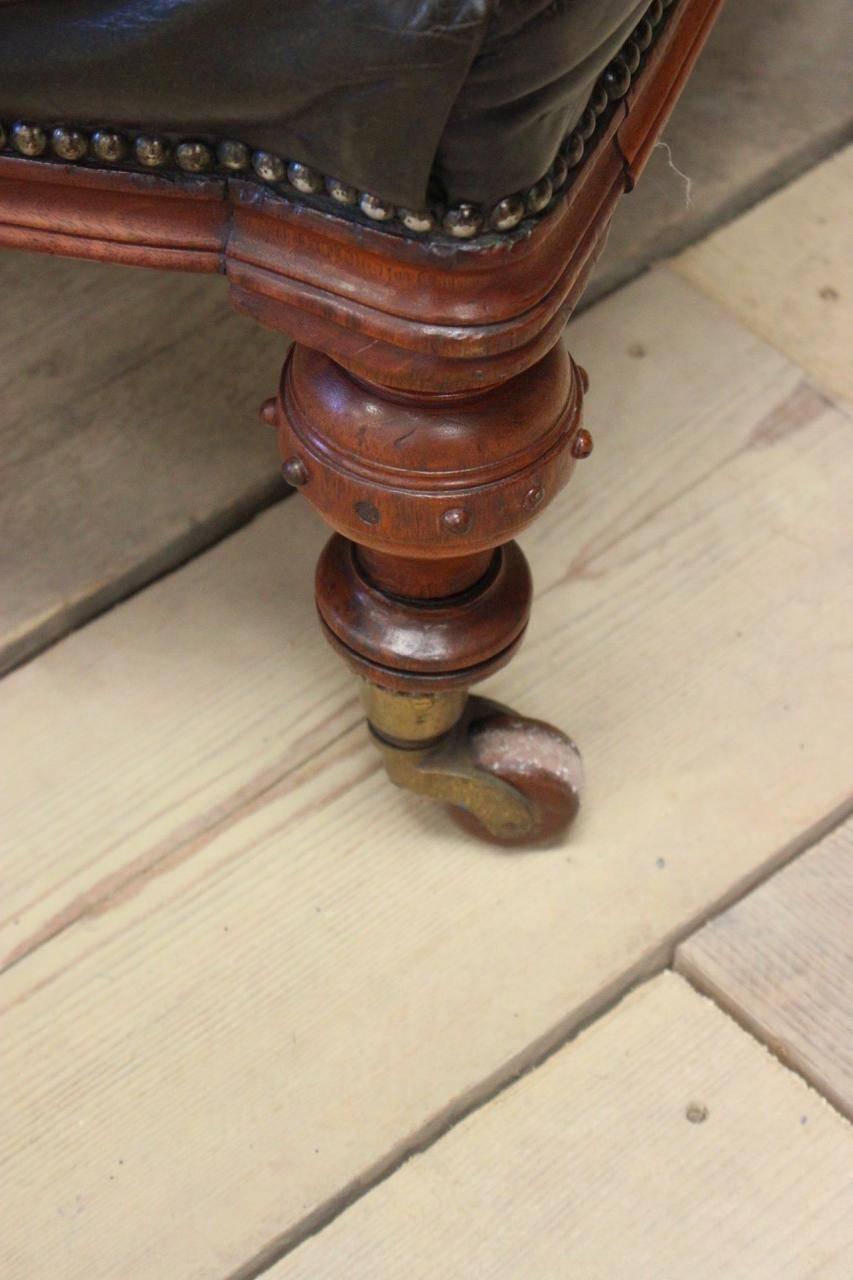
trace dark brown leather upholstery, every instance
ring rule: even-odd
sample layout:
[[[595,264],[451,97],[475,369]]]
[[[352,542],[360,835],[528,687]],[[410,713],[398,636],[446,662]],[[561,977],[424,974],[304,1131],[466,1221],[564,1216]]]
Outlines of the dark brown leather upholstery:
[[[0,119],[29,118],[45,124],[161,129],[207,137],[230,137],[310,165],[396,203],[418,209],[424,204],[431,173],[439,179],[448,200],[490,201],[537,181],[550,165],[560,143],[580,115],[597,76],[641,16],[647,0],[421,0],[0,0]]]

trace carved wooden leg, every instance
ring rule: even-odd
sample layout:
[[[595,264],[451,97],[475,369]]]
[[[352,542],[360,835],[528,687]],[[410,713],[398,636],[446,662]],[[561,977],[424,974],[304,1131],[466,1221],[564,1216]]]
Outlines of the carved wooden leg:
[[[425,395],[365,383],[321,353],[296,345],[287,361],[275,410],[285,473],[337,531],[323,552],[317,571],[317,604],[325,634],[362,680],[369,724],[393,782],[449,803],[465,826],[507,845],[549,840],[567,827],[577,810],[581,785],[580,758],[572,742],[557,730],[481,698],[467,697],[468,688],[506,663],[521,641],[529,615],[532,585],[526,559],[513,540],[567,481],[576,459],[587,455],[592,444],[580,421],[585,377],[559,344],[528,370],[486,391]]]

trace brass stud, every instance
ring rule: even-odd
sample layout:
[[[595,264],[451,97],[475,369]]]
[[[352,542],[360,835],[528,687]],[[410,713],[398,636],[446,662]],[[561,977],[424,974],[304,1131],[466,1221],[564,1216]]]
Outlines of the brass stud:
[[[59,126],[53,129],[51,136],[51,145],[54,152],[59,158],[71,162],[77,162],[83,159],[87,154],[89,146],[89,140],[86,134],[77,129]]]
[[[642,19],[632,34],[632,40],[642,53],[649,48],[653,38],[653,28],[651,24],[647,19]]]
[[[556,192],[562,188],[568,176],[568,165],[562,154],[558,154],[553,163],[549,174],[553,191]]]
[[[349,206],[357,204],[358,200],[358,194],[357,189],[335,178],[327,177],[325,180],[325,186],[327,194],[338,203]]]
[[[199,141],[183,141],[178,144],[175,150],[175,159],[178,166],[186,172],[195,174],[205,172],[212,168],[214,159],[212,150],[206,143]]]
[[[633,40],[628,40],[622,48],[621,55],[629,69],[632,75],[638,70],[641,60],[641,51],[637,43]]]
[[[569,169],[575,167],[580,161],[584,155],[585,145],[584,140],[577,131],[574,131],[565,142],[561,150],[564,158]]]
[[[482,229],[482,217],[476,206],[470,203],[463,202],[447,210],[442,221],[443,229],[455,238],[466,239],[473,237]]]
[[[318,194],[323,188],[323,180],[322,175],[312,168],[299,162],[291,162],[287,167],[287,177],[292,186],[304,194]]]
[[[528,213],[541,213],[550,200],[554,193],[551,187],[551,179],[546,176],[533,184],[527,194],[526,204]]]
[[[602,83],[610,99],[617,100],[624,97],[630,87],[631,79],[631,71],[623,58],[617,56],[608,66],[602,76]]]
[[[425,234],[434,228],[435,221],[430,210],[422,211],[399,208],[398,213],[399,219],[406,228],[416,234]]]
[[[602,114],[607,108],[609,104],[609,97],[603,85],[599,82],[595,86],[589,101],[589,105],[597,116]]]
[[[584,111],[581,116],[575,129],[586,142],[591,137],[597,128],[597,114],[590,105]]]
[[[514,195],[506,197],[495,205],[489,214],[489,224],[494,230],[501,231],[511,230],[523,220],[525,213],[525,204],[520,196]]]
[[[463,534],[470,530],[472,519],[470,512],[464,508],[459,507],[446,510],[442,516],[442,523],[450,532]]]
[[[249,169],[251,162],[251,154],[249,149],[244,143],[230,140],[224,140],[217,145],[216,156],[219,166],[231,172],[243,172]]]
[[[368,525],[377,525],[380,521],[380,513],[374,504],[368,501],[360,501],[355,504],[355,510],[356,514],[361,521]]]
[[[593,449],[593,441],[591,435],[585,428],[581,427],[578,431],[572,444],[571,453],[574,458],[578,460],[582,460],[588,457],[591,453]]]
[[[170,152],[169,144],[165,139],[147,135],[139,135],[134,139],[133,148],[136,161],[141,165],[147,168],[160,168],[167,164]]]
[[[259,415],[264,423],[269,426],[277,426],[277,406],[275,397],[270,397],[264,401],[259,410]]]
[[[41,155],[47,147],[47,135],[41,126],[18,121],[12,126],[11,139],[14,148],[21,154],[28,157],[36,157]]]
[[[373,221],[387,221],[393,218],[395,214],[395,206],[370,193],[363,192],[359,201],[359,206],[362,212]]]
[[[304,463],[298,456],[292,456],[284,461],[282,465],[282,474],[287,483],[296,488],[302,487],[308,480],[308,473]]]
[[[91,141],[92,151],[96,158],[107,163],[120,163],[127,155],[127,144],[125,138],[118,132],[105,129],[99,129],[92,134]]]
[[[522,504],[525,510],[532,511],[540,506],[544,498],[544,487],[540,484],[536,484],[529,489],[525,495]]]
[[[283,181],[286,175],[286,166],[280,158],[268,152],[259,150],[254,152],[252,156],[252,165],[257,176],[267,183],[278,183]]]

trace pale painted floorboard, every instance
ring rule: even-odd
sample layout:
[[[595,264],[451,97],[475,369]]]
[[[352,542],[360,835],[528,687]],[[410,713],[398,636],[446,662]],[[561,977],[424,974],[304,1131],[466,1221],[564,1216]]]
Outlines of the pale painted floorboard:
[[[275,390],[287,341],[233,314],[223,279],[63,260],[35,254],[0,252],[0,287],[4,301],[0,329],[0,671],[10,667],[246,520],[257,508],[284,494],[273,434],[257,422],[257,405]]]
[[[670,973],[639,989],[572,1043],[408,1164],[266,1274],[267,1280],[574,1280],[849,1280],[853,1243],[853,1131],[828,1105],[717,1009]]]
[[[853,145],[675,259],[674,269],[734,312],[745,323],[803,367],[826,392],[853,409],[853,218],[849,215],[853,196]]]
[[[188,856],[217,824],[275,784],[361,718],[357,692],[344,667],[320,639],[312,597],[313,566],[328,534],[306,504],[289,502],[254,521],[247,528],[9,676],[0,685],[1,718],[13,730],[3,739],[0,823],[4,836],[0,928],[4,965],[118,894],[125,884],[168,867],[172,858]]]
[[[677,952],[677,968],[771,1047],[786,1062],[797,1069],[849,1117],[853,1118],[853,820],[849,822],[683,943]]]
[[[289,503],[214,551],[55,648],[0,686],[1,709],[23,727],[3,777],[15,836],[9,861],[19,914],[8,923],[5,943],[22,957],[1,981],[7,1036],[7,1228],[0,1253],[4,1278],[224,1277],[300,1235],[312,1221],[534,1059],[670,953],[674,940],[815,832],[848,802],[850,773],[837,748],[850,727],[846,694],[853,676],[846,514],[853,473],[845,420],[779,355],[672,274],[661,271],[588,313],[570,335],[573,350],[594,373],[588,420],[599,448],[526,540],[540,584],[530,636],[518,658],[490,687],[529,710],[567,726],[583,745],[590,780],[585,813],[568,846],[510,857],[457,835],[442,813],[388,787],[358,726],[352,684],[311,631],[310,568],[321,539],[319,526]]]

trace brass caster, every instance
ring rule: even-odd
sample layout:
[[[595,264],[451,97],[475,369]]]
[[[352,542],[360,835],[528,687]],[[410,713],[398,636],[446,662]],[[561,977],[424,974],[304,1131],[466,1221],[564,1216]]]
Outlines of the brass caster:
[[[386,772],[396,785],[447,804],[456,822],[468,832],[508,847],[550,843],[565,832],[578,811],[582,786],[582,767],[579,752],[569,738],[545,722],[527,719],[491,700],[458,692],[419,695],[393,694],[367,684],[365,698],[372,735],[383,755]]]

